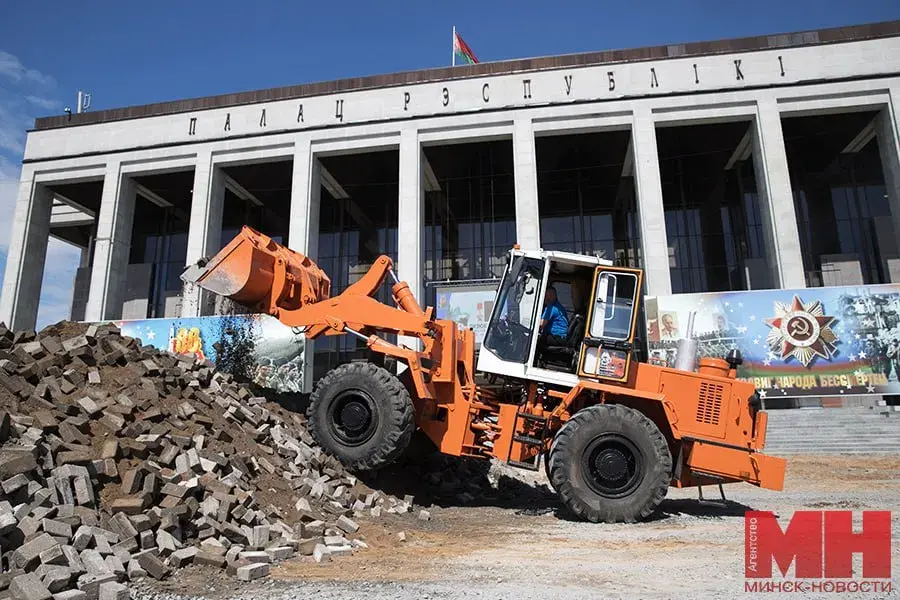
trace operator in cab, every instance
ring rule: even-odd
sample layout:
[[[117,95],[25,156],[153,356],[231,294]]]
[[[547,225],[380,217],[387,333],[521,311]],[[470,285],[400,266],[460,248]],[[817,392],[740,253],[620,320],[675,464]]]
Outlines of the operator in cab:
[[[556,290],[553,286],[549,286],[546,291],[544,301],[544,306],[540,324],[540,331],[538,343],[538,350],[551,346],[566,346],[568,330],[568,318],[564,307],[559,303]]]

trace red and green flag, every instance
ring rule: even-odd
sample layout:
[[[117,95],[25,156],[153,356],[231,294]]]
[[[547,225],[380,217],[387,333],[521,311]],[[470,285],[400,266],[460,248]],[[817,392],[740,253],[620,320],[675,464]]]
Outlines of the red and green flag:
[[[474,64],[479,62],[469,46],[459,35],[454,26],[453,31],[453,60],[452,65],[455,66],[458,64]]]

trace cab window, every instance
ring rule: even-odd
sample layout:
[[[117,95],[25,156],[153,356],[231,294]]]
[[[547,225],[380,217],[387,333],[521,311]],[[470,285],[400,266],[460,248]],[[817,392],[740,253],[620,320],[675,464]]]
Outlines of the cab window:
[[[601,271],[597,282],[595,304],[589,333],[591,338],[603,338],[615,340],[630,340],[636,299],[637,276],[632,273]]]

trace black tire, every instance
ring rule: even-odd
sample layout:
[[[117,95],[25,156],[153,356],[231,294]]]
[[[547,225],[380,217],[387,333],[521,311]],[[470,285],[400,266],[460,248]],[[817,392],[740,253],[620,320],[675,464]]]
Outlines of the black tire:
[[[309,430],[316,441],[325,451],[338,459],[347,469],[359,471],[376,470],[394,461],[407,447],[415,427],[413,406],[409,392],[397,377],[382,367],[366,362],[344,364],[333,369],[320,380],[312,393],[307,411]]]
[[[549,455],[549,470],[551,484],[558,493],[562,501],[577,517],[593,522],[633,522],[644,519],[652,514],[666,495],[671,477],[672,460],[666,439],[651,420],[636,410],[620,405],[597,405],[581,410],[573,416],[557,434],[553,441]]]

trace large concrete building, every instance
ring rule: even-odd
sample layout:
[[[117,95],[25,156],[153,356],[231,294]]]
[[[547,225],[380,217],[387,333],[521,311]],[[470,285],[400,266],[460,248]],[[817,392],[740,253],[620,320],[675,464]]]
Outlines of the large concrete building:
[[[429,301],[432,281],[488,279],[498,275],[511,244],[593,253],[645,269],[647,294],[899,282],[900,268],[896,232],[900,230],[900,21],[800,33],[500,62],[360,78],[38,119],[28,135],[0,306],[0,320],[20,328],[34,326],[49,235],[82,247],[71,317],[89,320],[211,314],[216,306],[196,289],[183,289],[178,276],[185,265],[217,251],[245,222],[317,260],[341,289],[382,252],[391,255],[415,292]]]

